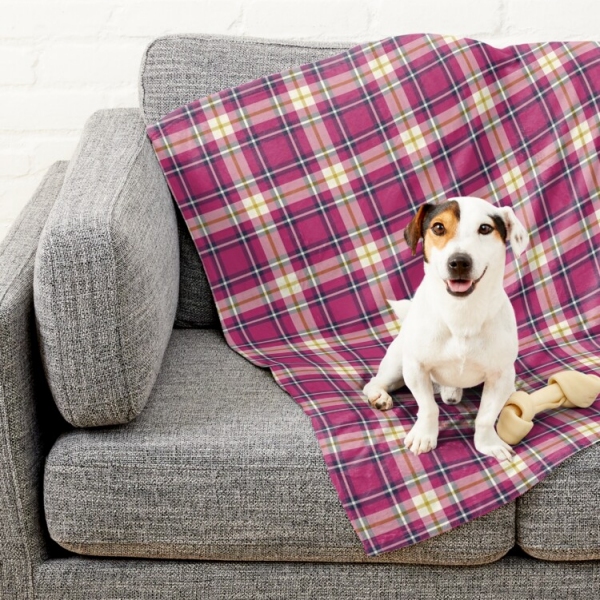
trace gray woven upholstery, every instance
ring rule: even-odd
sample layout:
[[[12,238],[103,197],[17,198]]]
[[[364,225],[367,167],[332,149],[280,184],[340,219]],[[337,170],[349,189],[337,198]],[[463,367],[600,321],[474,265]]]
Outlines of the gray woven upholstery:
[[[140,102],[146,124],[154,124],[163,116],[180,106],[207,95],[268,75],[334,55],[348,48],[350,44],[315,44],[216,36],[198,35],[175,35],[157,38],[148,47],[143,58],[140,79]]]
[[[148,47],[144,56],[140,80],[140,101],[146,123],[153,124],[170,111],[193,100],[254,79],[336,54],[349,46],[345,44],[308,45],[280,42],[192,35],[179,35],[159,38]],[[180,327],[214,327],[218,325],[218,319],[205,274],[191,237],[184,224],[180,229],[181,267],[180,298],[176,323]]]
[[[57,163],[49,171],[29,202],[10,229],[0,246],[0,515],[0,598],[33,597],[33,566],[48,556],[44,538],[40,503],[42,467],[47,445],[56,438],[56,422],[51,398],[40,374],[39,358],[35,342],[35,326],[32,295],[34,259],[41,230],[61,188],[67,163]],[[44,435],[39,431],[43,425]]]
[[[203,598],[214,600],[523,600],[541,599],[596,600],[600,586],[600,571],[594,563],[547,563],[520,557],[507,557],[501,561],[478,567],[454,567],[368,564],[364,565],[338,564],[245,562],[202,562],[127,560],[89,560],[77,558],[47,562],[39,571],[38,600],[108,600],[145,600]]]
[[[327,474],[310,422],[293,400],[277,386],[268,372],[257,368],[228,348],[220,332],[205,330],[175,330],[162,369],[147,407],[133,424],[110,429],[73,431],[59,439],[49,455],[45,475],[45,509],[50,535],[64,547],[76,552],[95,555],[239,560],[367,561],[366,555],[350,525]],[[514,503],[428,542],[377,557],[377,561],[434,564],[478,564],[498,559],[514,545]]]
[[[77,426],[95,426],[126,422],[135,417],[144,406],[156,377],[173,325],[178,295],[179,259],[175,211],[166,183],[146,134],[144,125],[136,110],[99,111],[88,121],[81,141],[67,172],[64,185],[42,233],[35,266],[34,283],[35,307],[46,374],[56,403],[66,420]]]
[[[532,556],[546,560],[572,561],[600,559],[600,443],[576,454],[565,461],[517,501],[517,530],[519,546]]]

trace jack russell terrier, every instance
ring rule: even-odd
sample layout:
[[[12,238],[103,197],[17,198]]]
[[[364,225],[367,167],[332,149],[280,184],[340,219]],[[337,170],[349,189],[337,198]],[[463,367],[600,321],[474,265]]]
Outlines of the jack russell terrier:
[[[502,460],[510,460],[513,451],[495,432],[495,422],[506,401],[515,389],[515,362],[518,351],[517,327],[514,312],[503,286],[506,242],[510,240],[514,255],[518,257],[528,244],[528,234],[510,207],[497,207],[479,198],[457,197],[438,205],[424,204],[405,230],[404,237],[414,255],[419,241],[423,237],[424,269],[425,275],[412,300],[389,302],[402,324],[400,332],[389,347],[374,378],[365,386],[364,393],[372,406],[382,410],[391,409],[392,401],[389,392],[406,384],[416,400],[418,407],[417,420],[403,442],[416,455],[430,451],[437,446],[439,409],[434,398],[434,391],[439,390],[442,400],[448,404],[460,403],[463,388],[484,384],[480,405],[475,421],[474,447],[481,453]]]

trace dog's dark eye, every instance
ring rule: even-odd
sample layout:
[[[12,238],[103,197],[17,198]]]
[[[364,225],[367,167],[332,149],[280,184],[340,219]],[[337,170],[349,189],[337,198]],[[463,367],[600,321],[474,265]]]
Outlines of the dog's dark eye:
[[[440,236],[444,235],[445,231],[445,226],[441,223],[437,222],[432,225],[431,229],[435,235]]]
[[[491,225],[487,224],[481,224],[479,228],[479,233],[483,235],[487,235],[489,234],[493,231],[493,227]]]

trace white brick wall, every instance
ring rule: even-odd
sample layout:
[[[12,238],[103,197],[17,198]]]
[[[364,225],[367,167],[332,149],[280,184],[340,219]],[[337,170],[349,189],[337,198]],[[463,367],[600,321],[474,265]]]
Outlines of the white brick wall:
[[[70,158],[86,119],[95,109],[136,105],[138,68],[142,52],[149,41],[162,34],[191,32],[307,40],[366,41],[405,33],[425,31],[472,37],[498,45],[555,39],[600,39],[600,2],[596,0],[391,0],[52,0],[0,0],[0,239],[34,190],[48,166],[56,160]]]

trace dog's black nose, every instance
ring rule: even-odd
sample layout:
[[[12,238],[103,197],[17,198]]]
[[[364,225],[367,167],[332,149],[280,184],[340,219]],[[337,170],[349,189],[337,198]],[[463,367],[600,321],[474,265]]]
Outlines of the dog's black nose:
[[[452,279],[468,279],[473,265],[472,259],[469,255],[462,253],[455,253],[448,259],[448,269]]]

